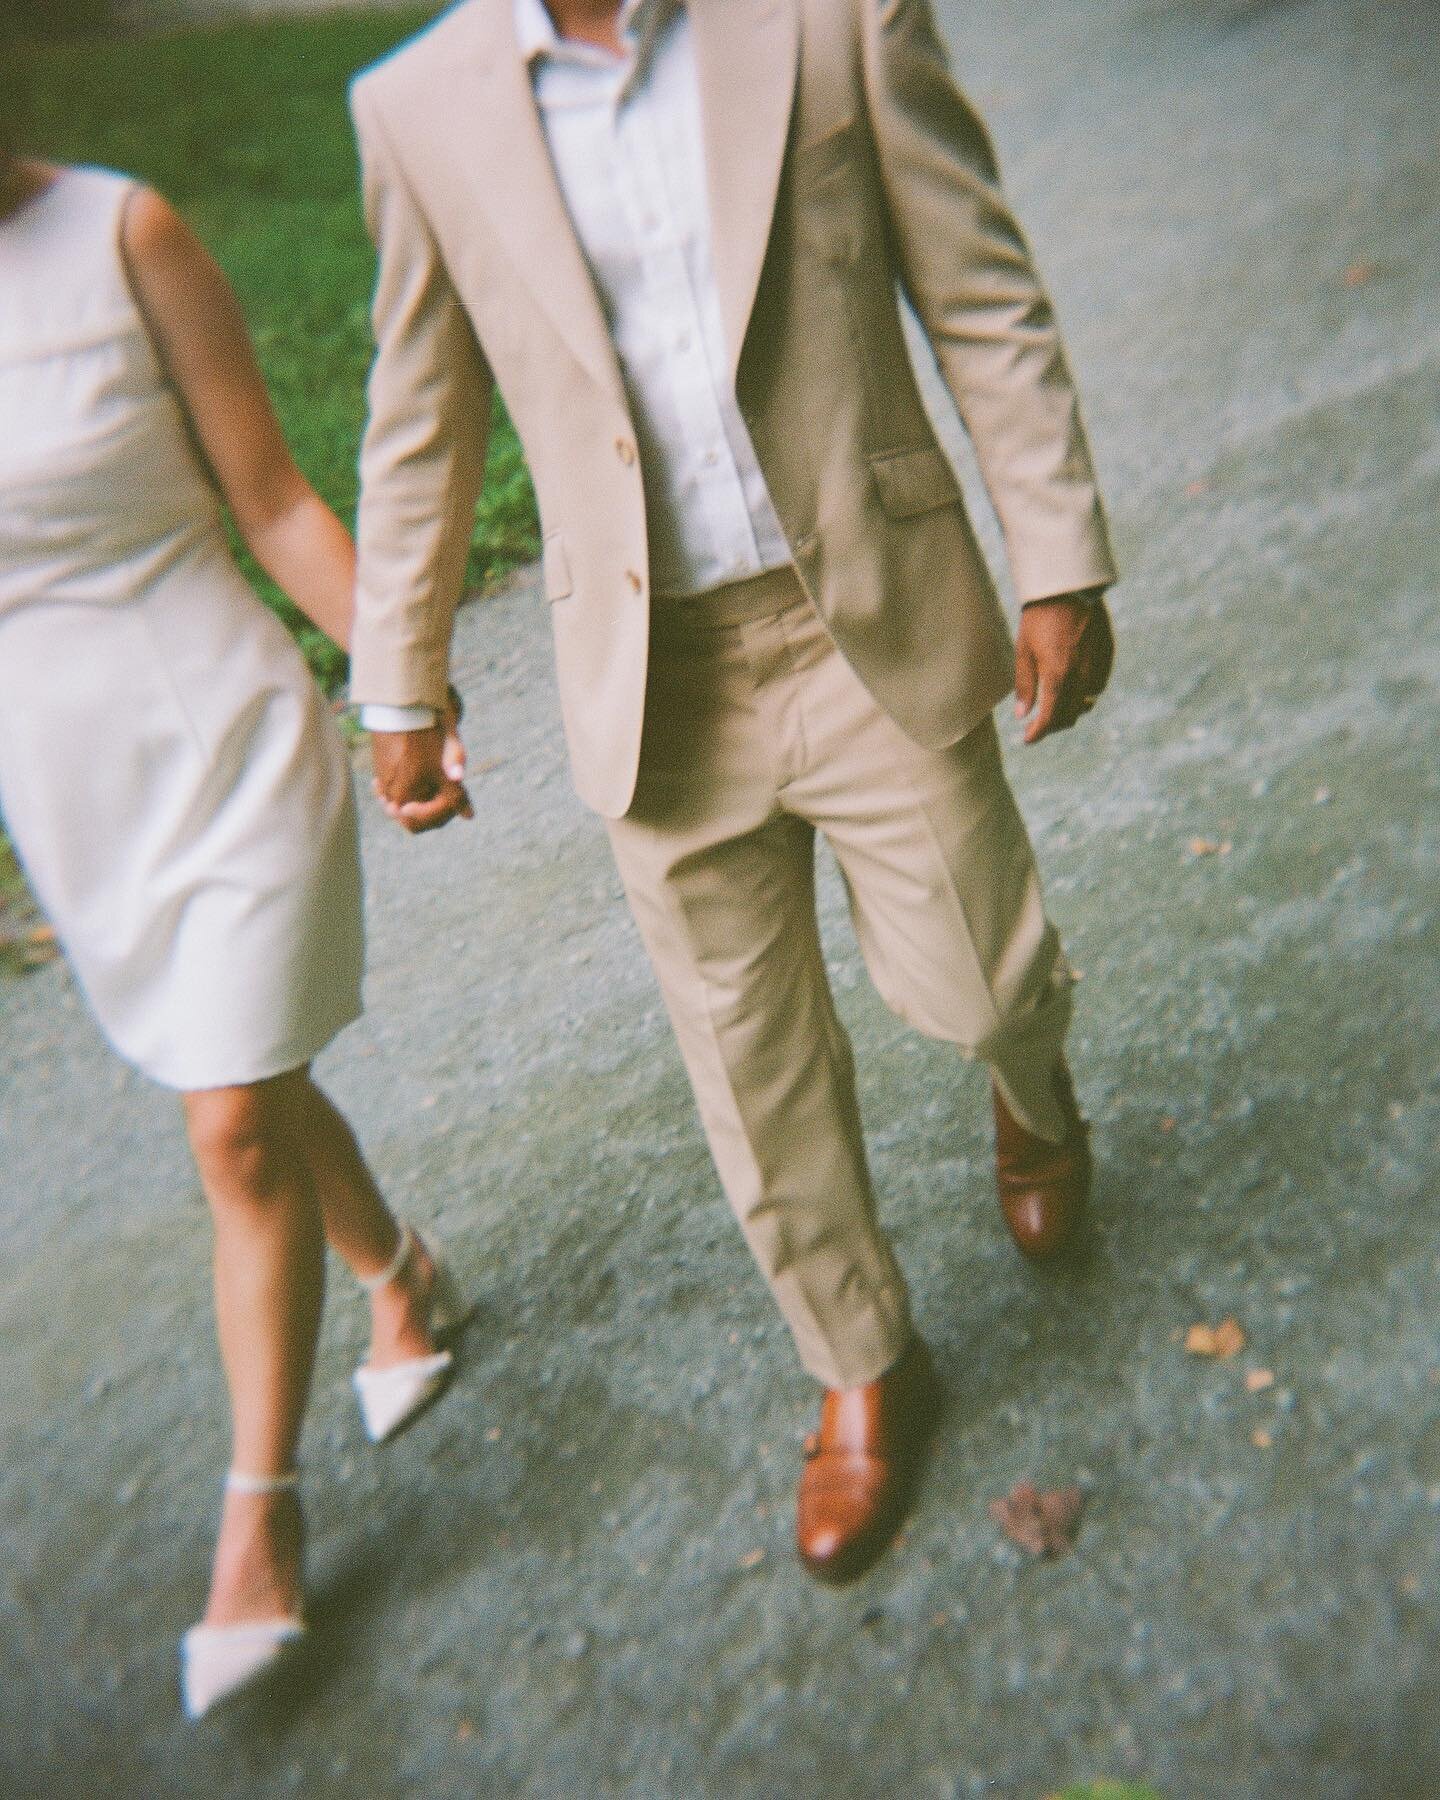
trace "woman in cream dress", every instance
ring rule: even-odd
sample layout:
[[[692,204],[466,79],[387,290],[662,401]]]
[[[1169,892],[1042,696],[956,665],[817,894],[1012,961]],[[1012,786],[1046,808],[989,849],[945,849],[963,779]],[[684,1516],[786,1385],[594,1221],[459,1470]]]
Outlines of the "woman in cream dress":
[[[319,626],[342,644],[349,634],[353,553],[348,535],[295,468],[276,426],[232,292],[190,231],[161,197],[120,175],[21,160],[0,151],[0,811],[98,1020],[122,1056],[181,1094],[191,1145],[214,1222],[216,1319],[232,1408],[232,1457],[205,1615],[183,1644],[184,1698],[193,1716],[267,1666],[303,1631],[295,1460],[320,1314],[326,1239],[371,1292],[372,1343],[357,1380],[367,1430],[385,1437],[439,1390],[451,1360],[436,1339],[459,1318],[453,1288],[434,1256],[387,1211],[345,1122],[309,1077],[308,1061],[360,1011],[361,899],[349,762],[321,697],[287,634],[238,574],[223,534],[222,499],[257,561]]]

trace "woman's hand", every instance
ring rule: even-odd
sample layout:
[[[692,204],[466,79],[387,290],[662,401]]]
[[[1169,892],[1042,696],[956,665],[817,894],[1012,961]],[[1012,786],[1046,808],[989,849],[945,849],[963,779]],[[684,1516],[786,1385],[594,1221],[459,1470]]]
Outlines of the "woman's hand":
[[[441,721],[443,732],[441,762],[445,775],[453,782],[459,784],[463,782],[467,761],[465,748],[459,729],[464,710],[463,698],[452,683],[447,689],[447,705]]]

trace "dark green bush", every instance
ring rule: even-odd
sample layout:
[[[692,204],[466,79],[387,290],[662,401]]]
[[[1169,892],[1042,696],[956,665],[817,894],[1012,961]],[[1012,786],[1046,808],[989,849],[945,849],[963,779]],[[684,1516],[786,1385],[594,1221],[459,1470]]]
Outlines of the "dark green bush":
[[[112,0],[0,0],[0,20],[7,29],[23,37],[62,37],[105,30],[115,23],[118,9]]]

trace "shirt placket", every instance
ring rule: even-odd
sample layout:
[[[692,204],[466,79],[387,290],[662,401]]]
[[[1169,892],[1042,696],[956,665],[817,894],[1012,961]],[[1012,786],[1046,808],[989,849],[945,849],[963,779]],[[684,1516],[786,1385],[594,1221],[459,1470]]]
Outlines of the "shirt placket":
[[[759,565],[758,546],[742,482],[730,451],[707,350],[704,323],[692,260],[699,220],[686,220],[664,179],[666,169],[684,166],[685,146],[673,140],[660,94],[641,75],[614,115],[617,155],[627,174],[621,188],[642,271],[646,324],[655,341],[654,359],[683,424],[683,452],[665,471],[673,508],[691,568],[712,568],[718,580],[736,579],[755,572]]]

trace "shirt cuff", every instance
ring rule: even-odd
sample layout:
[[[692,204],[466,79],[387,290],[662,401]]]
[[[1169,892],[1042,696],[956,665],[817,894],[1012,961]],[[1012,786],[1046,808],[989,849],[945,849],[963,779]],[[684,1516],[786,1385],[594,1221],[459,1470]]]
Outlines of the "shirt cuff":
[[[432,728],[438,721],[438,715],[432,707],[425,705],[398,705],[370,702],[361,704],[359,711],[360,723],[365,730],[372,732],[398,732]]]
[[[1103,583],[1043,596],[1033,596],[1022,603],[1022,610],[1026,607],[1061,599],[1076,601],[1092,606],[1097,602],[1103,599],[1111,583]]]

